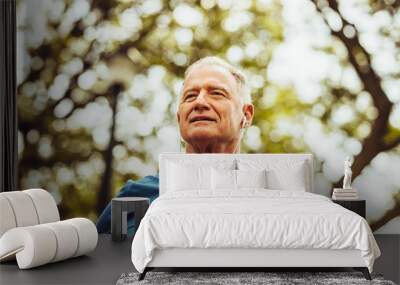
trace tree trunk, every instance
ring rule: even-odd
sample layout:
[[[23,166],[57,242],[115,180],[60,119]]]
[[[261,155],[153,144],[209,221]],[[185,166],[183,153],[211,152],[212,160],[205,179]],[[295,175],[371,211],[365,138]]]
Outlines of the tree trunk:
[[[112,150],[116,143],[115,138],[115,131],[116,119],[117,107],[119,95],[122,89],[122,85],[118,83],[114,83],[108,90],[110,103],[112,110],[112,122],[110,132],[110,140],[107,148],[103,154],[103,158],[105,165],[105,169],[101,180],[101,184],[97,197],[96,211],[99,216],[103,210],[110,200],[111,196],[112,181],[113,163],[113,157]]]
[[[321,2],[316,0],[311,0],[315,5],[317,10],[323,15],[324,4],[337,13],[342,23],[342,28],[338,31],[331,29],[326,19],[323,17],[327,25],[330,29],[331,34],[337,38],[343,43],[347,50],[349,63],[353,66],[359,78],[363,84],[364,90],[370,94],[374,105],[378,111],[378,116],[373,122],[371,128],[371,133],[367,136],[362,143],[362,150],[355,158],[352,167],[353,179],[360,175],[363,169],[381,152],[389,150],[398,146],[400,138],[397,138],[390,143],[385,143],[384,138],[388,131],[390,113],[394,104],[389,100],[384,91],[381,84],[381,79],[371,66],[371,56],[360,43],[359,36],[355,26],[342,17],[336,0],[329,0],[325,2]],[[396,204],[394,208],[388,211],[377,221],[371,224],[372,229],[376,230],[394,218],[400,215],[400,202],[396,199]],[[352,26],[356,32],[353,37],[347,37],[342,29],[347,26]],[[361,64],[356,60],[357,53],[362,53],[366,60],[366,64]],[[333,184],[340,189],[343,177],[342,178]]]

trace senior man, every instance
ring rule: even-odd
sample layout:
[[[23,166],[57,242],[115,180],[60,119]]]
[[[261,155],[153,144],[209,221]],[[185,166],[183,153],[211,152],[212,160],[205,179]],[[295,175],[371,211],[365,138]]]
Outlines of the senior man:
[[[181,136],[185,143],[185,153],[240,153],[240,143],[244,128],[251,124],[254,113],[254,107],[251,103],[250,91],[247,85],[246,79],[242,72],[218,57],[205,57],[192,64],[185,72],[183,87],[178,106],[177,117]],[[147,197],[152,201],[159,196],[159,176],[147,176],[137,181],[129,180],[119,192],[118,197]],[[99,218],[97,225],[98,233],[110,232],[111,207],[110,202]],[[128,219],[128,231],[133,232],[133,219]]]

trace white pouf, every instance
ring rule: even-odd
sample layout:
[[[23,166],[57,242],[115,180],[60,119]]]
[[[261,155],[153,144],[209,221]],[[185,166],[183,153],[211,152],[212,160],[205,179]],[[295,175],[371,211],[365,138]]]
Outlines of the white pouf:
[[[16,259],[20,269],[26,269],[86,254],[96,248],[98,240],[98,235],[97,230],[93,222],[85,218],[75,218],[63,221],[59,221],[60,218],[56,203],[50,193],[41,189],[29,189],[31,190],[20,191],[4,192],[0,193],[0,262],[9,260]]]

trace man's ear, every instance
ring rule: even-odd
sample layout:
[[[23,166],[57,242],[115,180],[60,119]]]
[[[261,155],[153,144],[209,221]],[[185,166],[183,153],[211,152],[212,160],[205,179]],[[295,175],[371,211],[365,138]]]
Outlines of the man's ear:
[[[251,125],[254,114],[254,105],[250,103],[251,104],[244,104],[243,109],[243,113],[246,119],[246,127]]]

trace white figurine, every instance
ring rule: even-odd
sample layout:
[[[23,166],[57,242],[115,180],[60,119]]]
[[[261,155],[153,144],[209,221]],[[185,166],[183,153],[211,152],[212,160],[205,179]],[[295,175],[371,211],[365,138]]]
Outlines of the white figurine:
[[[343,185],[343,189],[350,189],[352,188],[351,185],[352,172],[351,167],[353,162],[351,158],[349,157],[347,157],[344,163],[344,176]]]

